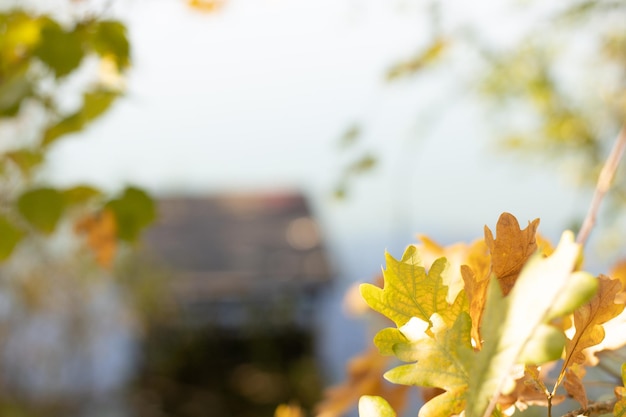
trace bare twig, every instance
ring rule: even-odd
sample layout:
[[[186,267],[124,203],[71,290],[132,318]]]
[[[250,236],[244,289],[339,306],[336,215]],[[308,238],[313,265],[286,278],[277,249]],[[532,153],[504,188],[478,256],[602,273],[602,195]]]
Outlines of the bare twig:
[[[587,416],[598,416],[603,414],[612,413],[616,402],[616,399],[600,402],[591,402],[586,409],[581,408],[581,409],[571,411],[563,415],[562,417],[577,417],[582,415]]]
[[[600,204],[604,196],[609,189],[626,145],[626,126],[623,126],[607,159],[600,173],[591,204],[577,237],[576,241],[583,247],[586,242],[588,237],[595,223]]]

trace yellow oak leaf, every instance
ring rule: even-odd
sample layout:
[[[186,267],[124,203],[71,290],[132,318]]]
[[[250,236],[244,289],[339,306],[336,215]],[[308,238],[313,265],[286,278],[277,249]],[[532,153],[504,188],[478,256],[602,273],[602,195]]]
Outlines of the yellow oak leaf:
[[[597,292],[591,300],[574,311],[574,322],[575,332],[572,338],[566,342],[565,356],[561,372],[556,382],[554,392],[564,376],[567,369],[574,364],[584,364],[586,361],[584,350],[597,345],[602,342],[605,336],[605,331],[602,325],[620,314],[624,309],[624,305],[614,303],[616,295],[621,289],[621,285],[620,281],[611,279],[602,275],[598,277],[599,288]]]
[[[517,220],[512,214],[504,212],[500,217],[496,226],[496,232],[497,238],[494,239],[492,231],[485,225],[485,241],[491,254],[492,260],[492,272],[497,277],[504,295],[508,295],[516,281],[520,271],[530,256],[537,250],[536,233],[540,219],[533,220],[525,229],[521,230]]]
[[[464,291],[458,294],[453,304],[447,302],[448,287],[443,284],[442,274],[447,266],[447,259],[439,258],[433,263],[428,271],[423,266],[415,245],[411,245],[406,250],[401,259],[397,260],[387,253],[386,258],[386,268],[383,272],[384,278],[384,285],[383,289],[371,284],[364,284],[360,286],[362,296],[371,308],[391,319],[399,327],[407,323],[411,318],[416,317],[428,322],[434,313],[438,313],[448,325],[451,325],[465,308],[467,302]]]
[[[442,271],[443,284],[448,287],[447,302],[452,304],[461,290],[463,289],[464,285],[460,269],[461,264],[468,263],[467,259],[474,249],[475,243],[471,245],[462,242],[458,242],[447,246],[442,246],[425,235],[418,235],[418,240],[422,243],[416,245],[418,251],[423,264],[427,269],[438,259],[444,257],[448,263],[444,271]]]

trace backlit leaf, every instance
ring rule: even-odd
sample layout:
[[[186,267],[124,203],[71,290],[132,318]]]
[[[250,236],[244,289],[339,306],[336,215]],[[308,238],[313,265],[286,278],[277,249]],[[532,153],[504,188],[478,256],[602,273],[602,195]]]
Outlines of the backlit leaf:
[[[362,396],[359,401],[358,410],[359,408],[359,417],[396,417],[396,413],[386,400],[381,397],[377,396]]]
[[[470,372],[469,390],[473,393],[468,398],[466,412],[467,417],[478,417],[491,414],[500,393],[506,393],[514,365],[521,362],[522,356],[525,361],[537,364],[546,359],[546,353],[562,352],[563,346],[552,346],[546,352],[543,348],[534,353],[529,347],[534,345],[541,347],[548,343],[554,343],[554,332],[559,329],[546,327],[550,318],[554,318],[556,313],[553,308],[553,302],[562,291],[567,290],[579,305],[585,303],[589,296],[588,292],[577,293],[570,278],[579,255],[580,247],[574,241],[572,232],[565,232],[552,256],[545,258],[538,254],[530,258],[520,273],[514,286],[508,296],[504,297],[494,280],[490,282],[481,331],[484,342],[481,351],[477,354]],[[552,358],[557,360],[560,355]]]
[[[439,387],[447,392],[433,398],[420,409],[419,416],[423,417],[458,414],[465,408],[465,397],[468,386],[469,377],[468,372],[472,359],[472,348],[470,340],[471,320],[468,314],[463,312],[457,318],[452,327],[448,327],[442,319],[436,313],[431,317],[433,338],[426,334],[411,336],[412,330],[399,329],[407,336],[408,343],[399,343],[394,346],[394,351],[399,358],[404,361],[417,361],[413,363],[399,366],[385,373],[385,378],[394,383],[430,387]],[[413,322],[420,319],[415,319],[405,327],[410,327]]]
[[[6,260],[12,253],[14,249],[21,240],[24,233],[5,218],[0,216],[0,261]]]
[[[65,201],[62,194],[57,190],[53,188],[40,188],[27,191],[20,196],[17,203],[20,214],[33,226],[38,230],[46,234],[52,233],[62,215],[65,205]]]
[[[497,237],[495,240],[490,229],[485,225],[485,241],[491,254],[492,260],[492,272],[497,278],[505,296],[510,292],[522,268],[531,255],[537,250],[536,236],[536,231],[539,224],[539,219],[534,220],[522,231],[517,220],[513,215],[507,213],[503,213],[498,220],[496,227],[496,233]]]
[[[371,308],[391,319],[399,327],[407,323],[413,316],[428,322],[433,313],[438,313],[449,324],[453,323],[467,301],[463,292],[456,297],[454,304],[450,305],[447,301],[448,287],[443,284],[442,273],[446,267],[446,258],[441,258],[435,261],[427,273],[421,263],[416,247],[412,245],[408,247],[399,261],[386,253],[386,268],[383,272],[384,278],[384,285],[383,289],[370,284],[361,284],[361,294]]]
[[[143,191],[134,187],[128,187],[124,192],[122,196],[107,203],[106,207],[112,211],[115,216],[119,239],[127,241],[135,241],[139,236],[142,230],[152,222],[156,216],[156,211],[153,200]]]
[[[568,367],[574,364],[584,364],[586,360],[584,350],[600,343],[604,339],[605,333],[602,324],[619,315],[624,309],[624,305],[614,303],[616,295],[621,289],[621,282],[601,275],[598,279],[599,288],[595,296],[587,303],[577,309],[574,313],[574,324],[576,331],[571,340],[569,340],[566,346],[566,353],[559,377],[555,385],[555,389],[563,378]]]

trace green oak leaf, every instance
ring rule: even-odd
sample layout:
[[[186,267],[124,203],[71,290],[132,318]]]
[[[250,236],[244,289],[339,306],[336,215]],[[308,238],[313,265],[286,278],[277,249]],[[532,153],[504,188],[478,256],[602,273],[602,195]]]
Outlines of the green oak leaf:
[[[424,330],[424,326],[414,319],[400,329],[407,336],[408,342],[395,344],[393,348],[395,354],[400,360],[415,362],[399,366],[385,373],[384,377],[391,382],[400,384],[443,388],[446,392],[433,398],[420,409],[419,417],[433,417],[441,415],[452,415],[459,414],[465,407],[469,376],[468,371],[471,367],[473,352],[470,335],[471,327],[471,319],[468,313],[461,312],[451,327],[447,326],[444,321],[438,314],[434,314],[430,319],[433,324],[431,331],[435,337],[430,337]],[[416,331],[411,327],[418,327]]]
[[[440,258],[435,261],[428,272],[422,265],[415,245],[410,245],[399,261],[394,258],[387,252],[386,257],[386,268],[383,272],[384,280],[384,288],[382,289],[371,284],[362,284],[360,288],[362,296],[370,307],[389,318],[399,327],[407,323],[413,316],[428,322],[433,313],[438,313],[447,324],[451,325],[466,306],[467,302],[464,290],[458,294],[453,304],[447,303],[448,286],[444,285],[442,276],[448,261],[444,258]]]

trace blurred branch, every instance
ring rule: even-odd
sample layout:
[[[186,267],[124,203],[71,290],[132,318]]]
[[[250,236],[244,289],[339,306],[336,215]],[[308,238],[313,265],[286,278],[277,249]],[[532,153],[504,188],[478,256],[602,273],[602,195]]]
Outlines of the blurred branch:
[[[622,127],[609,156],[606,161],[599,176],[590,207],[577,237],[577,243],[584,245],[595,223],[600,204],[604,196],[609,189],[618,166],[626,146],[626,125]]]

